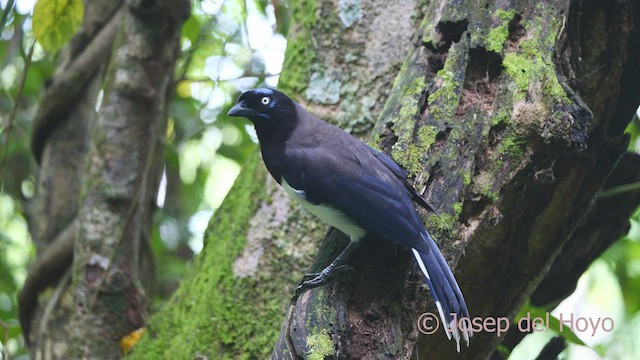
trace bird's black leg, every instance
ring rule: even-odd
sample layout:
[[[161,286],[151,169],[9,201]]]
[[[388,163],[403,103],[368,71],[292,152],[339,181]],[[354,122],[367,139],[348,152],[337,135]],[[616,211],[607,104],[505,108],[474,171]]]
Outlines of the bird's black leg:
[[[349,268],[347,265],[340,265],[358,246],[360,242],[358,241],[351,241],[343,251],[326,267],[322,271],[318,273],[305,274],[302,281],[296,290],[293,300],[297,299],[301,293],[308,289],[320,286],[326,284],[336,273]]]

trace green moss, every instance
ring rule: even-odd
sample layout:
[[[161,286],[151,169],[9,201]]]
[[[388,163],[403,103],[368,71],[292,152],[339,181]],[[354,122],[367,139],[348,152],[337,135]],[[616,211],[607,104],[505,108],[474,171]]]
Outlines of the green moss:
[[[554,70],[552,66],[550,66],[545,68],[547,72],[546,71],[545,78],[546,80],[543,87],[545,94],[555,99],[560,99],[566,102],[571,101],[568,97],[566,92],[559,82]]]
[[[427,150],[429,148],[435,143],[436,137],[438,133],[438,129],[433,126],[425,125],[418,130],[418,138],[420,141],[420,145],[423,149]]]
[[[519,163],[525,156],[525,150],[526,144],[525,140],[518,137],[514,134],[510,134],[503,138],[500,145],[500,152],[505,155],[508,156],[512,163],[512,165],[515,163]]]
[[[514,130],[507,128],[500,138],[500,142],[496,148],[496,153],[491,155],[491,161],[487,169],[476,176],[473,180],[473,189],[479,193],[494,201],[498,200],[500,194],[496,189],[496,182],[503,178],[506,171],[517,169],[522,161],[526,158],[526,139],[516,134]],[[465,184],[472,179],[464,180]],[[508,164],[508,169],[504,166]]]
[[[506,25],[502,25],[498,27],[490,30],[486,38],[486,46],[488,50],[493,51],[498,53],[501,52],[505,42],[508,36],[508,30]]]
[[[432,235],[436,238],[450,238],[454,236],[454,231],[457,227],[458,223],[458,215],[452,215],[447,213],[443,213],[438,215],[434,214],[429,215],[426,220],[426,227]]]
[[[426,125],[418,130],[418,139],[416,142],[408,140],[402,144],[406,144],[403,148],[395,147],[392,155],[396,161],[400,165],[410,173],[414,175],[422,171],[423,167],[422,160],[426,153],[433,144],[438,133],[438,129],[435,127]]]
[[[461,201],[452,204],[453,214],[446,213],[436,214],[430,214],[426,220],[426,227],[435,238],[449,238],[453,237],[458,226],[458,221],[463,208],[463,202]]]
[[[502,124],[511,125],[512,121],[511,116],[509,110],[509,106],[503,106],[492,116],[490,122],[491,126],[495,126],[502,123]]]
[[[569,103],[571,101],[567,95],[566,92],[559,82],[556,73],[551,53],[547,52],[549,58],[543,58],[541,65],[542,67],[543,79],[543,89],[546,95],[554,99]],[[542,47],[547,49],[554,47],[557,36],[557,32],[549,30],[542,43]],[[557,29],[559,23],[559,19],[554,21],[553,29]]]
[[[422,76],[414,79],[401,90],[401,105],[399,111],[393,120],[394,128],[400,137],[394,146],[391,154],[395,161],[410,173],[415,174],[422,170],[422,159],[425,153],[435,140],[437,129],[427,126],[419,130],[417,142],[412,137],[413,131],[409,129],[402,129],[401,127],[415,126],[415,118],[419,111],[419,103],[420,97],[426,86],[426,83]]]
[[[518,88],[518,92],[514,93],[514,100],[524,99],[527,91],[529,91],[532,82],[541,83],[540,87],[543,91],[546,98],[566,102],[570,102],[564,90],[558,80],[552,58],[552,52],[547,51],[555,45],[557,34],[555,30],[560,22],[539,17],[523,25],[529,34],[527,38],[519,43],[517,52],[512,51],[505,54],[503,60],[502,64],[507,74],[512,77]],[[551,20],[551,24],[547,23]]]
[[[453,209],[456,215],[456,218],[462,212],[463,204],[462,202],[458,202],[453,204]]]
[[[437,77],[435,81],[439,88],[430,94],[427,100],[428,107],[432,120],[438,123],[445,123],[450,121],[455,118],[455,113],[460,101],[460,97],[464,75],[461,69],[464,68],[468,54],[468,41],[461,40],[460,42],[452,44],[443,68],[437,72]]]
[[[499,196],[499,192],[492,190],[491,187],[487,187],[482,189],[481,194],[485,195],[486,196],[491,200],[495,202],[496,201],[498,200]]]
[[[532,64],[532,60],[522,55],[512,52],[510,52],[505,54],[502,64],[507,74],[511,76],[518,87],[519,91],[524,92],[528,90],[533,67]]]
[[[419,96],[424,90],[426,85],[424,78],[416,78],[406,90],[405,89],[404,95],[407,96],[414,97],[414,98]],[[417,105],[417,99],[413,99],[415,100],[415,105]]]
[[[507,39],[509,34],[508,29],[509,23],[515,15],[515,11],[513,10],[506,11],[500,8],[495,14],[501,21],[499,26],[495,28],[490,29],[487,35],[486,40],[486,48],[497,53],[501,52]]]
[[[470,172],[465,172],[463,175],[463,182],[465,186],[466,186],[470,185],[472,181],[472,177]]]
[[[439,120],[450,119],[454,118],[459,101],[459,95],[458,91],[459,87],[459,83],[455,81],[454,74],[446,66],[437,73],[443,84],[435,91],[429,95],[428,100],[429,109],[433,118],[437,121]]]
[[[368,145],[378,151],[381,151],[381,149],[379,145],[381,142],[381,135],[379,132],[375,132],[372,136],[368,142]]]
[[[400,149],[396,146],[392,151],[392,156],[395,161],[410,174],[414,175],[418,173],[422,170],[421,162],[425,154],[421,151],[419,147],[414,144],[408,144],[404,149]]]
[[[526,39],[521,42],[520,42],[519,46],[520,54],[527,57],[536,57],[540,54],[535,53],[540,49],[541,44],[539,39],[535,39],[531,38],[532,39]]]
[[[496,161],[492,167],[486,171],[481,172],[478,176],[474,177],[474,192],[481,194],[491,200],[494,201],[498,200],[499,196],[499,192],[494,189],[499,178],[502,167],[504,163],[503,161]]]
[[[278,86],[284,91],[289,92],[303,93],[308,84],[312,65],[316,55],[313,37],[313,29],[317,21],[317,2],[312,0],[292,1],[291,10],[292,23],[298,24],[301,28],[296,31],[295,36],[289,36],[288,41],[283,68],[287,70],[281,73]]]
[[[401,149],[396,147],[396,151],[392,151],[392,155],[397,162],[411,174],[416,174],[423,170],[422,160],[426,153],[433,144],[439,131],[436,127],[427,125],[425,125],[418,130],[417,138],[416,142],[409,140],[405,141],[406,146]]]
[[[274,343],[277,339],[284,311],[281,302],[284,284],[271,278],[266,273],[255,277],[238,278],[232,271],[233,261],[244,251],[249,222],[261,200],[265,199],[265,172],[261,165],[259,156],[255,154],[248,161],[222,206],[211,220],[206,235],[206,246],[195,260],[188,278],[184,279],[168,305],[150,319],[148,332],[132,351],[130,358],[176,359],[193,358],[198,354],[214,359],[268,358]]]
[[[425,32],[425,33],[421,39],[423,44],[428,45],[430,44],[432,47],[434,43],[434,39],[432,37],[430,33]]]
[[[312,360],[323,360],[326,358],[331,357],[335,355],[335,351],[331,337],[327,333],[326,329],[324,329],[318,333],[307,336],[306,343],[309,348],[309,351],[307,359]]]
[[[513,9],[506,11],[503,9],[498,9],[495,14],[497,15],[497,17],[504,21],[511,21],[515,15],[515,10]]]

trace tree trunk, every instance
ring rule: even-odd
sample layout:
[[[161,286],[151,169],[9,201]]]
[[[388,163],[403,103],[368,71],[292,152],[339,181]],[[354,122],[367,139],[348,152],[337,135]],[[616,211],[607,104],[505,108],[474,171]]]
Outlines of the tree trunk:
[[[633,65],[639,63],[637,22],[639,7],[629,0],[611,6],[592,0],[576,2],[467,2],[433,1],[423,7],[422,2],[381,0],[364,2],[302,1],[292,3],[292,24],[280,87],[317,115],[359,135],[371,132],[371,143],[390,155],[409,172],[414,184],[433,204],[440,215],[424,214],[425,223],[450,262],[468,302],[472,316],[513,318],[533,292],[544,293],[541,283],[563,248],[570,249],[593,232],[583,220],[627,147],[623,131],[639,101],[640,76]],[[246,164],[232,191],[210,223],[203,252],[169,304],[150,321],[150,335],[134,349],[133,357],[174,358],[192,357],[225,358],[265,358],[270,352],[274,358],[455,358],[455,345],[447,341],[441,329],[429,337],[420,334],[417,320],[422,313],[435,311],[422,278],[407,249],[397,249],[372,234],[347,262],[355,270],[326,285],[306,292],[293,304],[288,301],[303,272],[321,269],[345,246],[346,237],[334,230],[321,242],[314,264],[308,270],[309,258],[326,227],[302,212],[267,175],[257,155]],[[470,348],[462,350],[461,358],[489,358],[503,338],[482,330],[473,336]],[[576,273],[604,249],[593,236],[577,261],[570,250],[559,257]],[[619,207],[609,213],[609,242],[625,230],[629,207]],[[567,294],[566,289],[548,297],[556,301]],[[556,273],[548,273],[549,283],[557,283]],[[286,318],[278,336],[282,315]]]
[[[269,357],[296,286],[309,267],[327,227],[290,200],[273,179],[269,177],[257,152],[245,165],[228,196],[209,224],[202,253],[195,260],[190,272],[168,304],[150,320],[148,336],[135,346],[131,358],[181,358],[199,355],[218,359],[242,357],[263,359]],[[370,131],[374,124],[374,116],[381,112],[395,77],[411,45],[411,39],[422,15],[420,7],[413,1],[388,2],[383,0],[363,2],[360,10],[342,20],[332,2],[299,1],[291,2],[292,22],[284,68],[279,86],[317,114],[361,135]],[[315,25],[319,17],[327,22]],[[388,24],[393,24],[397,29],[391,31]]]
[[[156,158],[164,132],[174,64],[178,56],[179,29],[189,5],[181,1],[163,1],[155,3],[96,1],[87,3],[83,27],[67,47],[61,62],[41,102],[34,123],[32,146],[34,155],[41,165],[34,218],[38,221],[31,230],[38,249],[38,258],[31,270],[20,295],[20,319],[33,359],[68,358],[117,358],[121,354],[119,339],[145,323],[145,271],[150,259],[147,235],[150,231],[150,220],[162,168]],[[95,111],[99,90],[106,84],[99,112]]]
[[[441,240],[443,252],[459,264],[456,274],[474,317],[514,317],[553,264],[555,269],[564,264],[572,275],[564,285],[565,289],[575,287],[577,276],[607,246],[602,246],[602,237],[607,235],[609,244],[627,229],[626,220],[633,207],[622,206],[608,213],[607,222],[599,224],[609,231],[590,238],[596,222],[581,221],[626,148],[622,133],[638,103],[638,71],[631,66],[640,58],[634,47],[640,37],[631,25],[640,18],[630,2],[620,2],[614,9],[593,2],[542,4],[535,2],[519,4],[513,8],[489,2],[483,9],[468,3],[461,6],[442,1],[431,3],[384,110],[376,125],[374,142],[416,176],[414,185],[425,192],[441,215],[426,215],[427,228]],[[416,341],[418,315],[427,311],[421,283],[413,265],[406,267],[410,255],[391,256],[388,246],[377,239],[352,257],[353,277],[307,292],[288,313],[273,357],[293,358],[324,350],[340,358],[383,357],[409,357]],[[415,352],[419,357],[454,358],[455,347],[438,332],[436,336],[421,336]],[[471,348],[462,352],[464,358],[487,358],[501,341],[495,332],[481,331],[474,337]],[[319,269],[333,256],[330,238],[320,252]],[[565,243],[568,250],[581,244],[581,252],[566,251],[556,264],[553,260]],[[549,282],[558,284],[558,272],[549,275]],[[546,292],[544,284],[535,293]],[[609,93],[596,92],[604,86]],[[602,46],[592,46],[597,39]]]

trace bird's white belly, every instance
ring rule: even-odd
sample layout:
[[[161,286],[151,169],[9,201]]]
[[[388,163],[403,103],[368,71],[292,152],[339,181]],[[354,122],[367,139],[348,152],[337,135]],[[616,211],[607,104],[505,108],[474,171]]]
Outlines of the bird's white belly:
[[[330,207],[322,205],[315,205],[311,203],[304,198],[304,191],[293,189],[283,177],[281,182],[282,186],[287,194],[292,198],[299,202],[304,208],[326,223],[336,228],[350,237],[351,241],[357,241],[363,238],[366,232],[364,229],[354,224],[354,222],[340,210]]]

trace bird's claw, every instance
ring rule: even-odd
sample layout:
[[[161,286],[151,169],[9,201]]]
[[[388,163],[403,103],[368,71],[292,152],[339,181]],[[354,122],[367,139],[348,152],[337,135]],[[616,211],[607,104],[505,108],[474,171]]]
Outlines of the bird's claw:
[[[316,287],[321,286],[327,283],[332,279],[339,274],[346,272],[353,272],[354,270],[351,266],[345,265],[340,265],[327,272],[326,269],[318,273],[310,273],[303,275],[303,279],[296,289],[292,301],[294,301],[305,291]]]
[[[313,279],[318,277],[321,276],[322,273],[320,272],[316,273],[310,273],[304,274],[302,280],[300,284],[301,285],[308,279]]]

